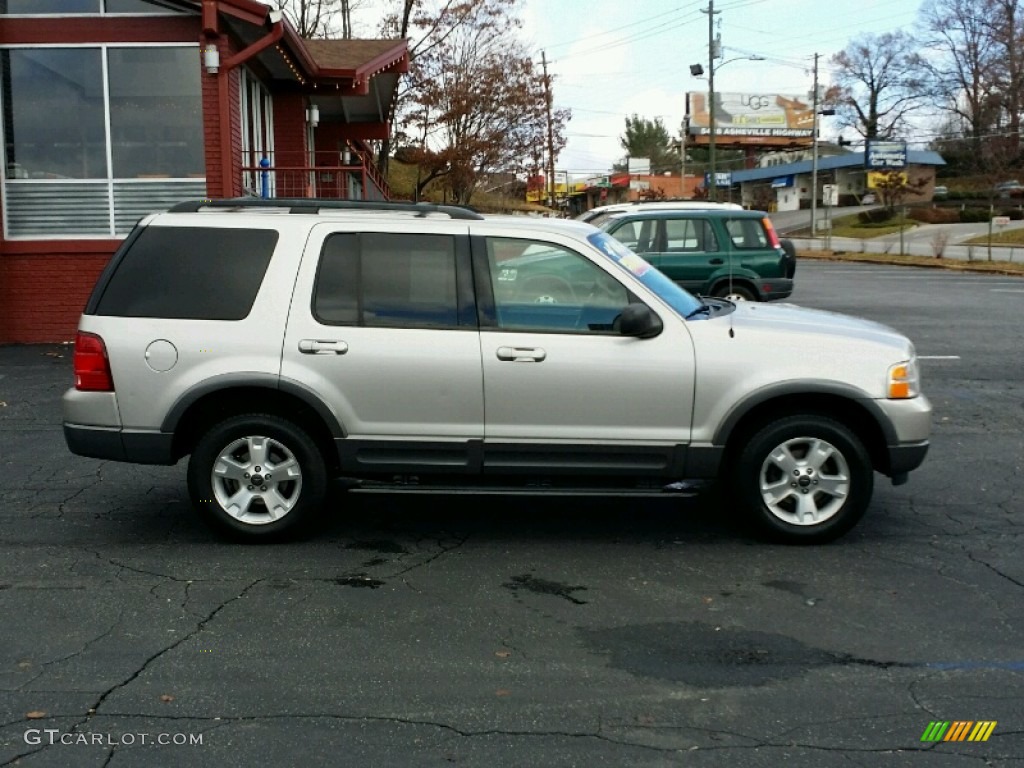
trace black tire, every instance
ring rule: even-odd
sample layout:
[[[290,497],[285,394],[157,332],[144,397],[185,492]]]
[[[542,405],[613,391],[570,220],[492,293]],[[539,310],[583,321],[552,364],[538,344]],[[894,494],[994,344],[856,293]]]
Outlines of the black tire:
[[[781,418],[762,427],[739,450],[731,479],[734,498],[745,517],[760,535],[784,543],[820,543],[834,540],[851,530],[864,514],[872,496],[874,478],[871,460],[862,442],[852,430],[831,418],[814,414],[800,414]],[[774,500],[768,502],[765,495],[775,488]]]
[[[218,533],[240,541],[270,541],[286,538],[305,530],[325,504],[328,483],[324,458],[319,448],[305,431],[288,420],[269,414],[246,414],[230,418],[214,426],[201,437],[191,455],[188,467],[188,484],[192,503],[206,523]],[[230,498],[237,498],[246,505],[230,512]],[[228,471],[214,481],[213,474],[218,466]],[[287,478],[272,476],[278,466]],[[256,484],[247,488],[244,484],[255,478]],[[275,512],[270,510],[274,502],[278,505]],[[239,474],[237,480],[229,474]]]
[[[728,281],[717,286],[714,291],[713,296],[721,298],[726,298],[735,297],[735,300],[746,301],[757,301],[758,299],[753,290],[742,284],[734,283],[730,289]]]

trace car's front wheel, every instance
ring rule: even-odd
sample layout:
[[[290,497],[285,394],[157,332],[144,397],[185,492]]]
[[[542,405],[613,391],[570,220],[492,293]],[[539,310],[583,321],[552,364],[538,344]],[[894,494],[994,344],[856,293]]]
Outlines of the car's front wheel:
[[[870,458],[861,440],[847,426],[827,417],[811,414],[784,417],[768,424],[756,432],[739,451],[732,481],[736,498],[747,517],[761,533],[771,538],[791,543],[819,543],[835,539],[849,531],[864,515],[873,491],[873,469]]]
[[[200,438],[189,460],[188,483],[192,502],[207,523],[216,530],[240,539],[267,540],[293,533],[306,524],[322,507],[326,498],[327,478],[323,456],[315,443],[304,430],[291,422],[271,414],[249,414],[233,417],[213,427]]]

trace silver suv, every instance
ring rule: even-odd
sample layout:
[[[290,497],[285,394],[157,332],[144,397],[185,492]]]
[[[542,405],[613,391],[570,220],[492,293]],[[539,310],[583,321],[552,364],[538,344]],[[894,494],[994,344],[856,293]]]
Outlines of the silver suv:
[[[786,305],[756,305],[693,297],[609,235],[581,222],[513,217],[485,217],[456,207],[302,201],[222,200],[185,203],[140,221],[101,275],[82,317],[75,347],[75,386],[64,395],[64,431],[69,448],[79,455],[136,463],[173,464],[189,454],[188,483],[193,504],[215,528],[249,539],[279,536],[305,526],[323,506],[333,478],[347,478],[350,491],[480,489],[527,493],[670,494],[718,477],[747,518],[772,537],[797,542],[827,541],[851,529],[868,507],[876,469],[899,484],[922,462],[928,447],[931,407],[920,393],[914,346],[902,335],[874,322]]]

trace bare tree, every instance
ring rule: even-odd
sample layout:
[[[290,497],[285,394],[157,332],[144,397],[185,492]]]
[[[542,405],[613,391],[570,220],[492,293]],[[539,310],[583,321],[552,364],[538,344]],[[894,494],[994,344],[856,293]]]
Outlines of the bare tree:
[[[289,21],[301,37],[308,39],[323,38],[352,38],[351,12],[362,5],[361,0],[268,0],[269,4],[276,9],[284,12]]]
[[[916,42],[903,31],[874,36],[866,35],[853,40],[845,50],[833,56],[831,62],[834,73],[834,84],[826,91],[825,104],[835,108],[840,126],[852,128],[865,139],[890,138],[898,136],[904,130],[907,116],[922,105],[925,96],[921,83],[913,74],[920,71]]]
[[[998,94],[997,75],[1000,65],[1000,51],[991,34],[991,21],[984,5],[976,0],[930,0],[921,7],[920,18],[924,37],[922,44],[928,54],[917,59],[926,92],[955,120],[946,122],[942,133],[951,138],[952,130],[958,127],[969,140],[974,153],[981,153],[983,138],[992,131],[997,121]]]
[[[997,103],[1005,122],[998,140],[1005,154],[1011,157],[1016,165],[1020,149],[1021,112],[1024,107],[1024,52],[1021,48],[1024,43],[1024,9],[1017,0],[984,0],[983,9],[989,19],[991,40],[997,51]]]

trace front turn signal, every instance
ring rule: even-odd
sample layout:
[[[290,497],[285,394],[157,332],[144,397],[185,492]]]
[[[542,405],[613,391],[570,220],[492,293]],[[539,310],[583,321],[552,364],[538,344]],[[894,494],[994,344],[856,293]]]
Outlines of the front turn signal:
[[[905,399],[915,397],[919,394],[919,377],[916,360],[912,360],[891,365],[888,372],[888,399]]]

